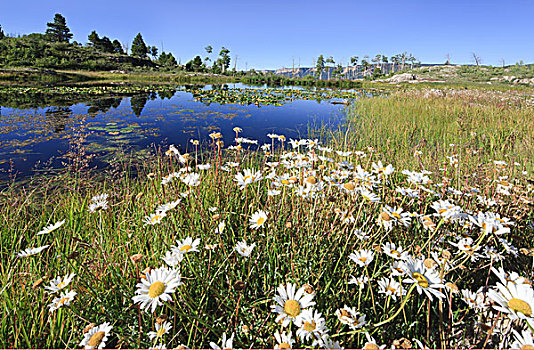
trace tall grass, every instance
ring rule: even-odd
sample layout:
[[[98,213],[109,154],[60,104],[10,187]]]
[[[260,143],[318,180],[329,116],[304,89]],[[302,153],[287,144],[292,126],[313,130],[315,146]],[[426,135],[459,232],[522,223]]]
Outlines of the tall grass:
[[[476,122],[462,102],[399,95],[362,101],[356,106],[349,129],[327,142],[337,150],[366,152],[341,155],[305,145],[290,150],[276,139],[275,150],[219,150],[214,142],[207,150],[189,154],[189,165],[210,163],[212,168],[200,171],[200,185],[190,187],[177,178],[163,186],[160,179],[181,169],[191,173],[174,153],[158,150],[144,159],[120,155],[106,172],[94,174],[77,166],[52,178],[37,177],[28,183],[9,186],[0,193],[0,213],[3,224],[0,230],[0,309],[0,346],[24,348],[58,348],[77,347],[88,324],[110,322],[113,327],[106,347],[145,348],[164,342],[168,347],[208,347],[210,340],[220,345],[221,335],[235,333],[234,346],[247,349],[277,346],[273,333],[282,330],[270,308],[278,286],[292,282],[314,293],[315,308],[323,314],[331,338],[346,347],[363,347],[368,340],[364,333],[374,336],[376,343],[390,346],[405,338],[432,347],[500,347],[500,340],[512,338],[510,331],[494,336],[486,332],[491,326],[507,328],[497,322],[503,315],[467,307],[452,290],[440,288],[447,298],[431,301],[403,283],[409,295],[395,299],[379,293],[378,280],[390,276],[393,259],[382,252],[383,243],[393,242],[421,261],[434,253],[450,257],[451,270],[446,270],[443,260],[436,258],[443,281],[454,283],[458,288],[476,291],[478,287],[492,287],[498,279],[488,269],[496,265],[530,278],[532,258],[522,253],[515,257],[498,239],[505,237],[519,248],[533,248],[532,214],[526,204],[533,199],[524,175],[512,161],[525,161],[533,146],[522,137],[533,127],[527,123],[525,111],[518,107],[473,106],[481,122]],[[158,307],[154,314],[142,311],[132,301],[138,281],[148,270],[164,265],[161,258],[177,240],[189,237],[200,238],[199,252],[187,253],[179,266],[183,285],[178,287],[172,301]],[[497,212],[516,221],[510,234],[481,233],[479,227],[441,217],[429,206],[438,199],[449,199],[472,216],[479,210]],[[350,164],[372,171],[372,163],[378,160],[394,164],[397,171],[373,185],[372,191],[380,197],[381,204],[367,201],[357,188],[366,183],[350,170]],[[68,287],[78,293],[70,305],[49,313],[47,306],[54,297],[42,289],[53,278],[75,272],[76,276]],[[438,167],[453,150],[460,154],[458,167],[451,166],[432,175],[431,194],[408,183],[400,170]],[[481,257],[476,261],[449,244],[469,234],[481,248],[493,246],[505,260]],[[389,231],[377,222],[387,203],[413,213],[410,226],[397,225]],[[334,312],[347,305],[366,315],[367,325],[354,331],[339,322]],[[158,205],[179,199],[181,203],[156,225],[146,225],[142,222]],[[233,175],[248,168],[259,169],[265,178],[239,189]],[[153,342],[147,336],[163,313],[172,324],[170,333]],[[350,253],[365,249],[373,251],[376,259],[364,270],[348,258]],[[480,184],[464,181],[454,184],[449,179],[468,175],[479,162],[495,173],[480,172]],[[108,193],[109,208],[90,213],[88,206],[91,196]],[[249,225],[250,215],[260,209],[269,213],[265,226],[254,230]],[[241,240],[258,245],[248,258],[237,254],[233,247]],[[24,258],[17,257],[17,251],[47,244],[51,246],[39,254]],[[468,185],[477,186],[483,195],[497,202],[488,206],[479,203]],[[509,196],[497,193],[499,175],[514,185]],[[66,224],[46,235],[35,235],[44,226],[66,219]],[[430,215],[437,227],[434,231],[426,230],[418,214]],[[368,276],[370,281],[361,288],[349,283],[351,276]],[[419,194],[415,197],[403,197],[395,189],[408,186]],[[505,141],[513,128],[502,121],[514,117],[515,142]],[[506,159],[509,165],[503,167],[488,163],[494,159]],[[240,163],[228,173],[223,166],[228,160]],[[469,148],[480,149],[482,155],[467,158]],[[310,341],[300,338],[294,347],[312,346]],[[266,194],[273,187],[282,191],[277,197]],[[227,224],[222,234],[215,231],[222,220]],[[414,148],[424,152],[414,162]],[[362,230],[368,237],[361,240],[355,230]],[[265,162],[282,161],[271,168]],[[203,249],[207,244],[218,246],[212,250]],[[468,134],[474,130],[478,133],[472,140]],[[448,191],[454,185],[461,194]],[[403,123],[417,130],[405,130]],[[294,335],[298,325],[290,325]],[[277,175],[267,180],[272,170]]]

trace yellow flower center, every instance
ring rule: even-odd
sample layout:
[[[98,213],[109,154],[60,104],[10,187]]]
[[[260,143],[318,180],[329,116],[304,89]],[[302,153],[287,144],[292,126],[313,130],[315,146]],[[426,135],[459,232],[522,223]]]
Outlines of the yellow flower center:
[[[158,331],[157,330],[156,336],[159,337],[163,336],[165,333],[165,329],[162,325]]]
[[[392,293],[393,295],[396,291],[396,289],[395,289],[390,286],[389,286],[385,289],[388,291]]]
[[[265,221],[265,218],[261,217],[256,221],[258,222],[256,222],[258,226],[262,225]]]
[[[57,286],[57,288],[63,288],[65,286],[65,282],[64,281],[60,282]]]
[[[438,213],[441,214],[445,213],[448,209],[440,209],[439,208]]]
[[[366,344],[363,349],[370,349],[368,350],[375,349],[379,349],[379,347],[374,343],[368,343],[370,342],[366,343]]]
[[[429,287],[429,283],[427,278],[423,275],[421,273],[415,272],[412,274],[412,278],[413,278],[417,281],[418,285],[424,288],[428,288]]]
[[[96,348],[102,341],[105,336],[105,332],[104,331],[100,331],[98,332],[97,332],[91,336],[87,344],[88,345],[93,348]]]
[[[312,321],[311,323],[307,321],[306,320],[303,326],[303,329],[306,331],[311,332],[315,330],[316,329],[316,325],[315,321]]]
[[[160,281],[157,281],[153,283],[152,284],[149,288],[148,295],[151,298],[155,298],[161,295],[165,290],[165,285],[164,283]]]
[[[401,255],[397,250],[393,249],[391,251],[390,249],[390,254],[395,255],[398,257],[402,256]]]
[[[244,177],[244,182],[247,182],[247,180],[253,181],[254,180],[253,176],[249,175],[248,175]]]
[[[501,186],[506,187],[510,186],[510,183],[506,181],[500,181],[498,182]]]
[[[190,245],[185,245],[181,247],[180,250],[180,251],[184,251],[186,252],[190,250],[191,248],[192,250],[192,246]]]
[[[311,176],[309,177],[308,177],[304,180],[308,183],[312,184],[312,185],[317,183],[317,181],[315,177]]]
[[[347,183],[342,186],[347,190],[350,191],[353,191],[355,189],[355,185],[351,182]]]
[[[291,349],[291,346],[287,343],[284,342],[278,345],[279,349]]]
[[[400,220],[401,219],[401,215],[395,212],[393,212],[392,215],[393,216],[398,219]]]
[[[282,181],[281,179],[281,183],[285,185],[289,185],[289,181],[287,179],[283,179]]]
[[[357,260],[359,260],[365,263],[367,261],[367,257],[361,257]]]
[[[390,215],[388,213],[384,212],[380,214],[380,219],[384,221],[390,221],[391,219]]]
[[[530,305],[526,302],[520,299],[516,298],[513,298],[509,300],[507,304],[509,308],[516,312],[520,312],[524,314],[524,315],[528,317],[532,316],[532,309]]]
[[[295,300],[290,299],[285,302],[284,307],[284,312],[288,315],[293,318],[297,317],[301,312],[301,308],[299,303]]]
[[[154,215],[152,218],[152,222],[157,222],[163,217],[160,215]]]
[[[57,306],[59,307],[65,304],[69,299],[68,297],[64,297],[62,298],[58,301]]]
[[[530,344],[527,344],[523,345],[519,348],[522,350],[529,350],[534,349],[534,345]]]

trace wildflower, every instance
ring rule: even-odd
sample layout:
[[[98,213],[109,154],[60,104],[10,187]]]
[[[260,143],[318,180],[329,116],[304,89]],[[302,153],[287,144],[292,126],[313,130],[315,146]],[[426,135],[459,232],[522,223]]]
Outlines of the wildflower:
[[[317,344],[317,339],[321,339],[323,335],[328,332],[325,324],[325,320],[322,314],[312,309],[303,310],[297,323],[299,327],[296,333],[297,337],[298,337],[304,340],[310,340],[310,338],[314,340],[313,346]]]
[[[370,334],[366,332],[365,334],[367,339],[367,341],[362,348],[363,349],[383,349],[387,346],[385,345],[378,345],[375,339],[369,335]]]
[[[47,234],[53,231],[62,226],[65,222],[65,220],[61,220],[52,225],[47,226],[38,232],[37,235],[40,235]]]
[[[445,286],[437,273],[427,268],[421,260],[411,260],[411,259],[406,262],[407,273],[408,277],[402,281],[405,283],[411,283],[415,284],[419,294],[425,293],[432,302],[434,296],[441,300],[445,295],[437,289],[441,288],[445,288]]]
[[[49,245],[44,245],[46,246],[43,246],[35,248],[28,248],[18,253],[17,254],[18,257],[27,257],[32,256],[38,254],[49,247]]]
[[[261,180],[262,179],[261,172],[262,171],[256,171],[252,169],[244,169],[243,173],[239,173],[235,175],[235,180],[242,191],[247,185],[248,185]]]
[[[166,212],[175,208],[181,201],[181,199],[178,199],[178,200],[160,205],[156,208],[156,212]]]
[[[367,276],[363,275],[359,277],[356,277],[351,275],[348,284],[354,284],[358,285],[359,288],[362,289],[368,281],[368,280]]]
[[[195,187],[199,185],[200,183],[200,179],[199,181],[200,175],[201,174],[196,173],[192,172],[194,173],[189,173],[182,177],[181,178],[182,182],[188,186]]]
[[[469,290],[461,290],[461,300],[462,300],[471,308],[475,308],[478,306],[477,297],[477,293],[472,292]]]
[[[160,223],[162,219],[166,216],[166,212],[164,211],[160,211],[162,212],[157,212],[148,216],[145,216],[145,217],[143,221],[145,224],[146,225],[154,225]]]
[[[279,190],[268,190],[267,195],[270,196],[277,196],[281,194],[281,191]]]
[[[50,286],[46,286],[45,289],[51,291],[48,293],[54,293],[59,291],[69,285],[75,275],[74,273],[73,273],[69,275],[65,275],[63,278],[59,277],[58,277],[54,279],[50,282]]]
[[[391,296],[396,301],[397,297],[401,297],[406,294],[406,291],[402,288],[401,284],[393,279],[384,277],[378,281],[379,289],[379,293],[384,294],[387,296]]]
[[[277,288],[278,294],[274,298],[276,304],[271,306],[271,309],[275,312],[279,314],[276,320],[277,323],[281,322],[283,327],[288,326],[291,321],[299,325],[303,310],[314,305],[313,299],[313,295],[305,293],[304,287],[302,287],[297,290],[295,285],[288,283],[287,286],[281,285]]]
[[[296,340],[292,339],[292,335],[291,331],[289,331],[285,333],[281,333],[277,331],[274,335],[274,336],[276,340],[276,344],[273,349],[292,349],[292,347],[295,341]]]
[[[384,177],[386,177],[390,175],[394,172],[394,167],[390,164],[386,166],[383,165],[381,161],[378,161],[378,164],[377,164],[373,162],[372,164],[373,172],[377,174],[379,178]]]
[[[195,167],[197,167],[197,169],[202,170],[207,170],[211,168],[211,164],[207,163],[209,164],[199,164]]]
[[[349,255],[349,259],[353,260],[354,262],[358,264],[358,266],[366,266],[370,264],[373,260],[374,258],[374,253],[369,250],[363,249],[359,251],[354,251],[353,253]]]
[[[163,335],[168,333],[171,328],[171,323],[167,321],[166,321],[161,324],[160,323],[156,323],[155,328],[156,330],[148,333],[149,338],[152,340],[155,338],[158,339],[162,337]]]
[[[235,248],[235,249],[241,256],[245,257],[249,257],[256,245],[255,243],[251,244],[252,245],[247,245],[246,241],[240,241],[242,242],[238,242]]]
[[[408,252],[403,251],[402,247],[398,247],[393,243],[387,242],[381,246],[384,253],[389,256],[395,259],[406,260],[409,256]]]
[[[488,292],[488,297],[495,301],[499,305],[494,305],[494,308],[507,314],[510,319],[524,319],[531,322],[534,322],[534,291],[530,285],[524,284],[515,284],[510,282],[505,285],[497,282],[496,289],[490,289]]]
[[[356,330],[366,325],[366,319],[365,321],[366,316],[365,314],[361,314],[354,308],[349,307],[346,305],[341,309],[336,310],[335,314],[338,318],[341,323],[349,326],[352,330]]]
[[[198,238],[194,240],[190,237],[186,237],[183,241],[177,241],[177,245],[171,247],[173,251],[180,252],[178,253],[184,254],[190,252],[199,252],[198,248],[197,248],[200,243],[200,238]]]
[[[264,226],[267,219],[267,214],[264,210],[259,210],[251,215],[249,222],[252,229],[257,229]]]
[[[519,284],[528,284],[528,280],[526,278],[522,277],[515,272],[510,272],[512,273],[507,272],[501,267],[498,268],[492,267],[491,270],[499,279],[504,286],[508,283]]]
[[[180,252],[180,251],[176,249],[176,250],[167,251],[162,259],[165,263],[171,267],[174,267],[180,264],[184,257],[184,254]]]
[[[512,343],[511,348],[514,349],[534,349],[534,334],[531,329],[527,329],[523,330],[521,334],[515,330],[513,328],[512,331],[514,335],[515,341]]]
[[[431,207],[436,211],[438,215],[446,219],[451,219],[453,220],[461,218],[465,216],[462,212],[460,207],[455,205],[448,201],[439,200],[433,203]]]
[[[93,213],[100,209],[100,210],[104,210],[108,208],[108,200],[107,202],[108,195],[106,194],[103,194],[92,197],[91,202],[88,207],[88,210]]]
[[[157,306],[162,305],[164,301],[168,301],[172,299],[170,295],[175,292],[176,288],[182,284],[180,281],[181,277],[178,271],[174,269],[169,269],[165,267],[161,267],[147,273],[145,278],[141,279],[141,283],[137,283],[137,288],[136,295],[132,299],[135,304],[140,304],[140,308],[145,311],[149,309],[154,312]]]
[[[84,338],[79,345],[84,347],[84,349],[104,349],[105,345],[112,327],[108,321],[96,327],[92,327],[88,332],[84,334]]]
[[[341,347],[340,343],[331,339],[328,335],[322,337],[323,344],[322,345],[324,349],[343,349],[343,347]]]
[[[225,221],[221,221],[218,225],[216,229],[215,228],[215,233],[217,234],[221,234],[223,233],[226,226]]]
[[[362,197],[364,199],[373,203],[380,203],[380,197],[374,193],[365,188],[361,188],[360,190],[360,194]]]
[[[214,342],[210,342],[210,345],[212,349],[232,349],[233,347],[233,342],[234,334],[229,338],[227,339],[226,333],[223,333],[223,336],[221,342],[221,347],[220,347],[216,344]]]
[[[63,306],[68,306],[77,294],[75,291],[66,291],[62,293],[61,292],[60,296],[53,299],[51,304],[48,305],[49,309],[50,314],[51,313]]]

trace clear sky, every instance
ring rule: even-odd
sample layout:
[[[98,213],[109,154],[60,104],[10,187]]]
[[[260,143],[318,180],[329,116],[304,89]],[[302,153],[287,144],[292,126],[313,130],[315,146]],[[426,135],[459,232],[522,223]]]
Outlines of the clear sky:
[[[308,1],[294,0],[243,1],[239,0],[154,0],[150,1],[128,0],[1,0],[0,23],[6,33],[21,34],[44,31],[56,12],[63,14],[76,40],[85,43],[90,32],[95,29],[100,34],[129,44],[137,33],[141,31],[146,43],[171,52],[184,63],[197,54],[204,56],[204,46],[211,45],[217,53],[221,46],[229,47],[234,65],[234,56],[238,55],[237,68],[271,69],[294,66],[311,66],[318,55],[333,56],[336,62],[345,62],[352,56],[373,56],[378,53],[390,56],[407,50],[423,63],[443,63],[448,52],[453,63],[472,64],[471,53],[475,51],[485,64],[499,65],[502,58],[508,65],[522,60],[526,63],[534,63],[534,1],[460,0],[449,1],[421,0],[384,0],[379,2],[352,0]]]

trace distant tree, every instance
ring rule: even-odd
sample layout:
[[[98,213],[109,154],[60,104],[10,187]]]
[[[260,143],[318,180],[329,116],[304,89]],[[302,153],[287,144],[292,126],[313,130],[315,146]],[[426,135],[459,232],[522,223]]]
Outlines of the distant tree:
[[[377,54],[372,60],[372,62],[374,62],[376,66],[377,67],[378,67],[380,62],[381,62],[381,58],[382,56],[381,54]]]
[[[369,56],[367,55],[365,55],[361,62],[362,67],[364,71],[364,75],[366,74],[370,65],[369,62]]]
[[[121,43],[116,39],[112,42],[114,52],[120,54],[124,54],[124,51]]]
[[[317,57],[315,69],[316,67],[316,74],[319,79],[321,79],[322,75],[323,70],[324,72],[325,64],[325,60],[323,55],[321,54],[318,58]]]
[[[375,67],[373,70],[372,78],[375,79],[382,77],[382,72],[380,67]]]
[[[162,66],[169,67],[173,67],[177,65],[177,62],[175,58],[172,54],[173,53],[168,53],[162,52],[159,57],[158,60],[158,64],[160,64]]]
[[[4,32],[1,25],[0,26],[0,40],[2,40],[5,36]]]
[[[193,58],[193,59],[186,63],[185,67],[186,71],[193,72],[200,72],[204,70],[204,66],[201,57],[197,55],[197,56]]]
[[[94,29],[88,36],[88,41],[89,41],[88,45],[93,47],[97,48],[100,42],[100,38],[96,31]]]
[[[231,59],[229,54],[230,52],[231,51],[224,47],[222,47],[219,53],[219,59],[217,60],[221,69],[222,73],[225,73],[228,68],[229,68]]]
[[[207,67],[207,62],[209,62],[211,60],[209,56],[210,55],[212,54],[213,50],[212,46],[210,45],[209,45],[204,48],[205,52],[206,50],[207,55],[204,60]]]
[[[340,78],[343,72],[343,66],[339,63],[338,63],[333,70],[333,74],[334,78]]]
[[[73,36],[66,24],[66,19],[60,13],[56,13],[54,17],[54,21],[47,23],[46,35],[48,39],[53,42],[68,42]]]
[[[358,65],[359,58],[358,56],[354,56],[350,58],[350,65],[354,67],[357,67]],[[351,79],[353,75],[352,76],[352,72],[351,70],[350,77]]]
[[[150,55],[154,58],[152,59],[156,59],[158,54],[158,48],[155,46],[151,46],[149,51]]]
[[[482,63],[482,59],[474,52],[472,52],[472,59],[478,68],[481,63]]]
[[[505,59],[503,58],[502,57],[499,61],[499,64],[500,62],[503,68],[505,67]]]
[[[327,75],[328,75],[327,79],[330,80],[331,73],[331,69],[330,65],[334,66],[335,62],[335,61],[331,55],[330,57],[325,60],[325,64],[327,71]]]
[[[141,57],[141,58],[145,58],[147,57],[148,49],[142,37],[141,33],[138,33],[134,39],[132,43],[131,52],[132,56]]]

